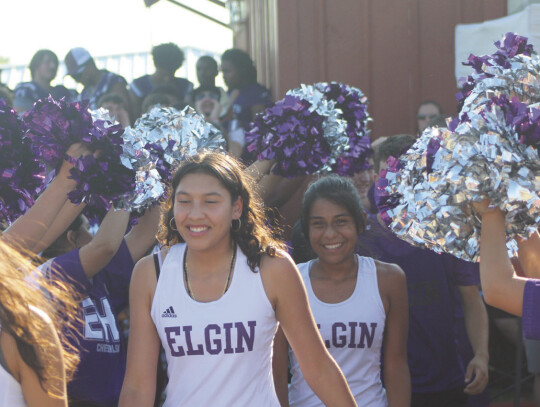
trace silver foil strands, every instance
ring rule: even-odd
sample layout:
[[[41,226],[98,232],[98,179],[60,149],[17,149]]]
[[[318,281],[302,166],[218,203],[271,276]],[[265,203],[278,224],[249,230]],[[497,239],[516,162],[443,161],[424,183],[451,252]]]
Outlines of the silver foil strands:
[[[163,179],[162,174],[169,173],[186,157],[194,155],[199,151],[204,149],[213,150],[223,150],[225,146],[225,140],[221,132],[214,126],[208,123],[189,106],[182,111],[169,107],[161,107],[157,106],[137,120],[133,128],[127,127],[124,133],[124,150],[122,161],[126,167],[136,169],[136,189],[134,194],[131,198],[131,202],[134,209],[143,209],[156,203],[164,195],[169,179]]]
[[[346,121],[341,118],[342,111],[335,107],[335,103],[331,100],[327,99],[321,91],[312,85],[302,84],[300,88],[289,90],[286,94],[305,100],[311,103],[309,111],[314,111],[318,114],[327,118],[322,125],[325,138],[331,148],[331,153],[328,160],[316,173],[328,173],[332,171],[332,167],[343,152],[349,149],[348,136],[346,132],[347,125]]]
[[[428,128],[411,148],[399,159],[403,169],[392,177],[387,177],[389,181],[387,192],[400,196],[400,204],[389,213],[392,218],[391,228],[396,235],[412,244],[426,247],[437,252],[444,251],[468,261],[478,261],[481,222],[472,209],[472,202],[480,202],[487,196],[492,203],[506,212],[506,219],[509,254],[514,255],[517,246],[514,240],[516,236],[527,238],[535,231],[540,220],[540,159],[536,149],[520,143],[518,135],[512,126],[506,124],[501,107],[495,104],[486,104],[469,115],[470,122],[461,122],[454,132],[447,129]],[[429,150],[428,145],[433,138],[440,140],[440,147],[434,152]],[[429,167],[428,160],[433,163]]]

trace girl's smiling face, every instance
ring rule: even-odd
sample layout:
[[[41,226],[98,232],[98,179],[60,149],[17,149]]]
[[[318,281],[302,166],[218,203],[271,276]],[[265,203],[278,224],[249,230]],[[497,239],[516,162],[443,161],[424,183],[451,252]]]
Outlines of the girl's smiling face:
[[[174,218],[178,231],[191,250],[200,251],[210,250],[221,244],[230,246],[231,221],[240,217],[242,210],[242,204],[239,198],[233,202],[230,193],[215,177],[204,173],[190,173],[183,177],[176,188],[174,206]]]
[[[333,264],[340,263],[347,260],[355,251],[358,233],[354,220],[349,212],[342,206],[324,198],[319,198],[312,204],[309,220],[309,239],[312,247],[322,262]]]

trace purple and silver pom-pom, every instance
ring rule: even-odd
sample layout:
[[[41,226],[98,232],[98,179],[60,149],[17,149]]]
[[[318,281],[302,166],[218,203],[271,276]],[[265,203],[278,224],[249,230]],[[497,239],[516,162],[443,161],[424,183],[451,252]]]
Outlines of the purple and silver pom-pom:
[[[342,175],[352,175],[360,171],[368,169],[370,165],[368,158],[372,156],[371,141],[369,137],[370,131],[367,126],[372,120],[367,111],[367,98],[360,89],[342,83],[334,82],[329,83],[318,83],[313,86],[323,92],[326,98],[335,102],[335,107],[342,111],[342,118],[346,120],[347,124],[346,132],[349,138],[348,142],[349,148],[343,152],[336,162],[333,167],[333,172]]]
[[[453,130],[433,128],[427,129],[411,149],[399,159],[402,169],[395,183],[390,182],[385,191],[390,196],[399,196],[399,204],[395,206],[390,227],[397,236],[411,243],[426,247],[438,252],[444,251],[469,261],[478,261],[481,221],[474,213],[471,203],[481,201],[486,197],[505,212],[509,251],[514,252],[516,245],[513,239],[517,236],[526,238],[535,231],[540,218],[540,181],[536,174],[540,173],[540,158],[537,151],[539,132],[540,105],[526,105],[515,99],[510,101],[503,95],[478,108]]]
[[[276,165],[272,168],[273,173],[289,178],[305,175],[330,172],[343,151],[348,147],[348,138],[345,131],[346,123],[341,117],[341,111],[335,108],[335,103],[325,97],[323,93],[314,87],[304,85],[300,88],[289,91],[284,98],[266,109],[262,114],[257,115],[246,135],[247,150],[256,154],[259,160],[276,160]]]
[[[0,229],[3,229],[23,214],[33,205],[35,197],[43,186],[45,175],[45,168],[37,159],[31,149],[29,140],[23,136],[25,131],[24,124],[13,109],[6,104],[4,100],[0,98]]]
[[[220,131],[214,126],[207,122],[189,106],[182,111],[167,107],[156,107],[138,119],[133,128],[127,128],[124,134],[124,151],[122,155],[122,163],[136,172],[136,182],[135,191],[129,199],[129,204],[136,209],[143,209],[157,203],[166,191],[166,185],[170,180],[173,169],[186,157],[191,156],[202,150],[224,150],[226,142]]]
[[[395,190],[394,186],[401,183],[400,178],[402,167],[398,158],[390,156],[387,160],[387,168],[381,170],[380,175],[376,183],[374,191],[374,199],[382,221],[388,226],[392,223],[393,220],[401,210],[400,203],[401,195]]]

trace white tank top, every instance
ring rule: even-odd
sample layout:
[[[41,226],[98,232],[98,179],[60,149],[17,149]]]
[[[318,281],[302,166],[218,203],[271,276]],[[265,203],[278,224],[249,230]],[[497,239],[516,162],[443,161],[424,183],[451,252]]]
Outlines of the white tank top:
[[[309,275],[312,262],[304,263],[298,265],[307,290],[310,306],[326,346],[344,373],[358,406],[374,407],[387,406],[386,394],[380,378],[382,342],[385,323],[385,310],[379,293],[375,262],[370,258],[358,256],[358,272],[355,290],[349,298],[342,302],[333,304],[325,303],[318,299],[314,293]],[[294,353],[289,349],[292,379],[289,389],[289,401],[291,407],[298,406],[307,407],[324,405],[310,388],[304,379]]]
[[[0,363],[0,407],[26,407],[27,405],[24,399],[22,389],[20,384]],[[0,327],[0,334],[1,332],[1,325]],[[0,348],[0,352],[2,351]]]
[[[151,314],[167,357],[169,382],[166,389],[166,399],[164,407],[193,406],[239,406],[278,407],[279,403],[275,392],[271,367],[273,341],[277,325],[274,311],[264,289],[259,271],[252,272],[242,251],[237,249],[236,262],[229,289],[218,300],[206,303],[197,302],[188,295],[184,285],[182,265],[186,244],[178,244],[170,248],[163,264],[152,303]]]

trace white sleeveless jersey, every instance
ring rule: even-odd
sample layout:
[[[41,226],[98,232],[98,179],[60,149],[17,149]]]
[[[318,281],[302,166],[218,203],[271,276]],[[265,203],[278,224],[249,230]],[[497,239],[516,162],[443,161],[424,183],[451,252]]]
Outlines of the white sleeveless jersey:
[[[344,373],[358,406],[374,407],[387,406],[386,394],[380,379],[382,342],[385,323],[385,312],[379,292],[375,262],[370,258],[358,256],[358,275],[355,289],[352,295],[343,302],[332,304],[323,302],[317,298],[313,291],[309,274],[312,262],[297,265],[305,283],[312,312],[326,346]],[[290,407],[299,406],[304,407],[323,406],[323,404],[310,388],[304,379],[294,353],[289,348],[292,378],[289,390]]]
[[[265,292],[259,272],[255,273],[248,267],[246,256],[238,248],[234,271],[229,288],[218,300],[206,303],[197,302],[188,295],[184,285],[182,265],[186,244],[178,244],[170,248],[162,266],[151,309],[151,314],[167,357],[169,382],[166,389],[166,399],[164,407],[195,406],[280,406],[274,388],[271,365],[273,341],[277,326],[274,310]]]
[[[24,399],[22,389],[20,384],[1,364],[0,366],[0,407],[26,407],[27,405]],[[0,333],[1,331],[1,325],[0,327]]]

